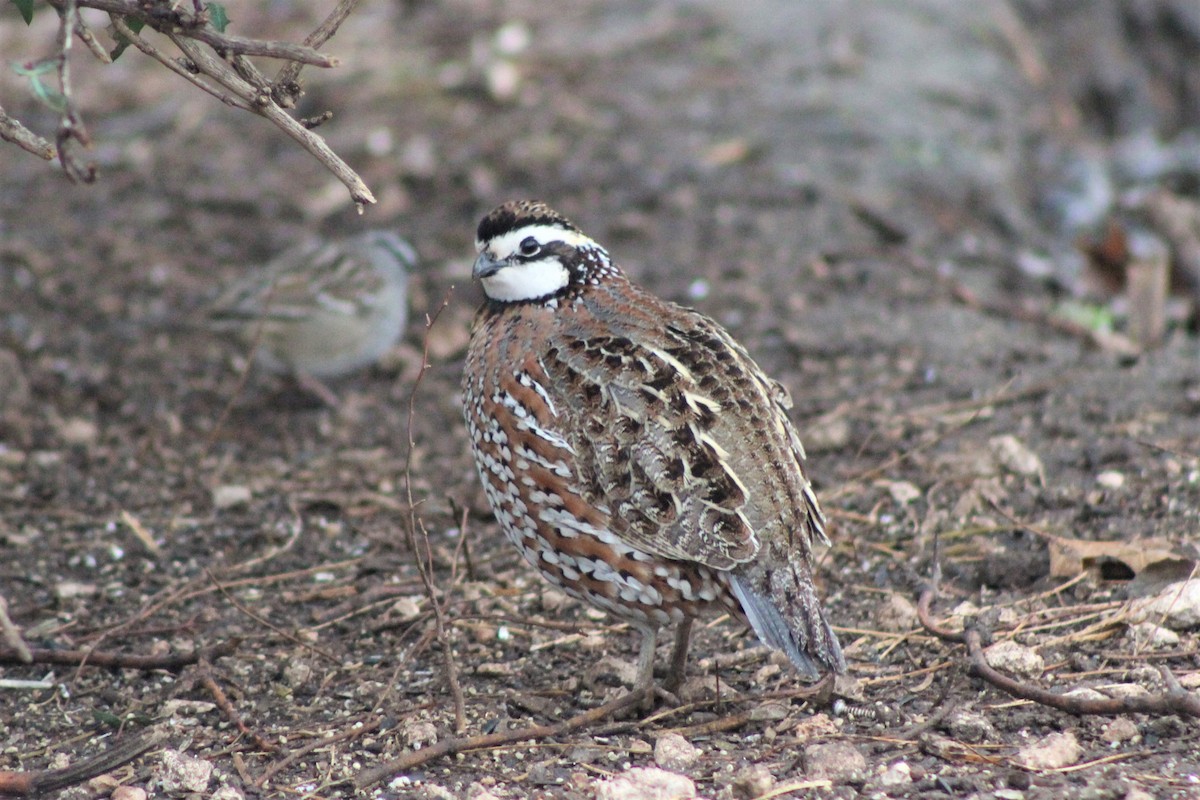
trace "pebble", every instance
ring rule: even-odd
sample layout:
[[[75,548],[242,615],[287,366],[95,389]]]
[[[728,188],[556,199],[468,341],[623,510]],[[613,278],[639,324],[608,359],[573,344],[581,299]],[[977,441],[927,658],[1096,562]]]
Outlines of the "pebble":
[[[1020,749],[1017,754],[1016,761],[1027,768],[1036,770],[1059,769],[1076,763],[1082,753],[1082,749],[1074,734],[1067,732],[1057,732],[1047,735],[1038,741]]]
[[[1044,670],[1045,663],[1043,657],[1033,650],[1010,640],[1005,640],[992,645],[984,650],[985,661],[992,668],[1030,677],[1040,676]]]
[[[1200,579],[1192,579],[1186,581],[1170,584],[1153,597],[1142,599],[1134,602],[1131,610],[1134,617],[1146,620],[1152,619],[1174,630],[1181,630],[1200,626]]]
[[[847,780],[862,774],[867,768],[866,759],[858,749],[848,742],[837,741],[811,745],[804,750],[803,759],[805,774],[813,780],[825,779],[833,781]]]
[[[730,788],[733,797],[739,800],[752,800],[769,794],[775,785],[775,780],[769,768],[763,764],[752,764],[741,769],[735,776]]]
[[[59,433],[65,444],[72,445],[88,445],[93,443],[98,439],[99,433],[98,426],[93,421],[78,417],[64,419],[59,426]]]
[[[667,770],[678,772],[684,771],[695,763],[699,759],[701,751],[680,734],[676,733],[667,733],[656,740],[653,750],[654,761],[660,767]]]
[[[1117,744],[1135,739],[1140,734],[1137,724],[1125,717],[1117,717],[1103,726],[1102,735],[1105,740],[1113,744]]]
[[[243,485],[222,485],[215,488],[212,493],[213,506],[218,510],[222,510],[249,503],[252,496],[250,488]]]
[[[609,779],[594,781],[593,787],[596,800],[690,800],[696,797],[695,783],[688,777],[657,768],[631,768],[621,774]]]
[[[960,741],[971,743],[981,743],[992,739],[996,734],[995,728],[985,715],[976,711],[962,710],[951,713],[947,722],[947,729],[954,738]]]
[[[1126,481],[1124,473],[1114,470],[1107,470],[1098,474],[1096,478],[1096,483],[1106,489],[1114,490],[1123,487]]]
[[[990,438],[989,445],[992,455],[1000,466],[1015,474],[1026,476],[1041,476],[1044,471],[1043,464],[1037,454],[1011,434]]]
[[[419,749],[423,746],[436,743],[438,739],[437,729],[432,723],[424,720],[408,720],[400,725],[400,735],[405,744],[414,749]]]
[[[901,761],[890,765],[880,776],[878,781],[881,786],[890,787],[905,785],[912,782],[911,770],[909,766],[906,762]]]
[[[206,792],[213,772],[214,766],[212,762],[191,756],[172,749],[162,751],[158,767],[153,770],[152,780],[160,786],[165,793],[187,792],[198,793]]]
[[[1161,648],[1178,646],[1181,640],[1178,634],[1171,630],[1150,622],[1140,622],[1129,627],[1127,634],[1137,646],[1148,646],[1152,648]]]
[[[140,787],[136,787],[121,785],[113,789],[110,796],[111,800],[146,800],[148,795],[146,791]]]

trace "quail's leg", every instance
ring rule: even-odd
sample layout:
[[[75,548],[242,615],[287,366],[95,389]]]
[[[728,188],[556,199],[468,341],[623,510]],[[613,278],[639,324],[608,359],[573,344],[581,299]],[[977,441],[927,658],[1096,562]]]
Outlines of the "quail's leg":
[[[653,628],[641,629],[642,637],[639,652],[636,683],[633,691],[644,694],[643,707],[647,709],[652,705],[655,694],[654,689],[654,663],[657,640],[657,630]]]
[[[684,681],[686,670],[686,666],[693,620],[689,618],[678,624],[676,629],[675,642],[667,675],[662,685],[667,692],[675,692]]]
[[[304,372],[295,372],[293,377],[297,387],[312,394],[328,408],[335,409],[340,408],[340,402],[337,396],[326,384],[316,377]]]

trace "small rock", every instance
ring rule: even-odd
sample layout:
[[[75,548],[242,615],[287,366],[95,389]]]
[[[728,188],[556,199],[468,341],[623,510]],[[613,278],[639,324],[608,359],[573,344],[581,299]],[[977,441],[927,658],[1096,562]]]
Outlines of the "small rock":
[[[593,689],[599,684],[612,685],[614,682],[619,685],[632,686],[637,682],[637,669],[635,664],[609,656],[605,656],[586,669],[583,676],[584,684]]]
[[[1150,622],[1141,622],[1130,626],[1127,633],[1136,646],[1155,648],[1173,647],[1179,645],[1181,640],[1178,634],[1171,630]]]
[[[522,75],[515,63],[506,59],[499,59],[488,66],[485,72],[485,79],[489,93],[494,100],[501,102],[507,102],[515,99],[522,86]]]
[[[596,781],[593,785],[596,800],[690,800],[696,797],[695,783],[688,777],[656,768],[630,768],[620,775],[609,779]]]
[[[881,630],[891,632],[905,632],[920,627],[916,606],[911,600],[897,593],[889,593],[885,599],[877,605],[874,611],[875,626]]]
[[[947,729],[954,738],[960,741],[971,743],[982,743],[995,737],[997,731],[986,716],[979,712],[967,710],[960,710],[952,713],[947,721]]]
[[[1155,800],[1154,796],[1144,790],[1131,786],[1124,796],[1123,800]]]
[[[283,679],[287,686],[293,689],[299,688],[305,684],[312,678],[314,671],[311,665],[305,662],[299,661],[293,661],[283,668]]]
[[[1139,736],[1138,726],[1131,720],[1125,717],[1117,717],[1103,726],[1102,731],[1103,738],[1110,743],[1116,744],[1132,740]]]
[[[984,654],[987,664],[995,669],[1003,670],[1024,676],[1033,677],[1040,676],[1044,670],[1044,659],[1036,651],[1010,640],[1005,640],[992,645],[984,650]]]
[[[905,506],[920,498],[923,494],[920,488],[911,482],[901,481],[879,480],[874,484],[887,490],[894,502],[900,506]]]
[[[700,750],[691,744],[688,740],[678,733],[667,733],[656,740],[653,751],[655,763],[660,767],[667,770],[677,772],[685,771],[697,761],[700,755]]]
[[[1096,476],[1096,483],[1106,489],[1114,490],[1119,489],[1124,486],[1126,479],[1124,473],[1114,470],[1107,470],[1100,473]]]
[[[212,493],[213,506],[218,510],[222,510],[249,503],[252,497],[250,488],[243,485],[222,485],[215,488]]]
[[[801,743],[821,737],[833,736],[839,732],[839,724],[828,714],[821,712],[800,720],[791,732],[794,738]]]
[[[827,743],[809,745],[803,752],[804,771],[809,778],[839,781],[850,779],[860,775],[866,770],[867,764],[866,759],[858,749],[848,742],[836,741]]]
[[[455,794],[445,787],[434,783],[423,783],[418,788],[415,797],[425,800],[458,800]]]
[[[783,670],[782,666],[774,662],[770,662],[758,669],[754,674],[751,681],[756,685],[763,685],[780,674]]]
[[[200,793],[206,792],[214,769],[212,762],[187,755],[176,750],[168,749],[162,752],[159,766],[154,772],[153,779],[167,793],[183,792]]]
[[[988,443],[992,454],[998,464],[1013,473],[1026,476],[1042,476],[1044,469],[1043,464],[1038,456],[1023,443],[1010,434],[991,438]]]
[[[890,765],[880,776],[878,781],[881,786],[888,787],[894,787],[908,784],[912,782],[911,771],[909,765],[905,762],[901,761]]]
[[[778,721],[786,718],[790,712],[790,708],[787,704],[777,701],[764,701],[750,710],[750,719],[753,721]]]
[[[98,439],[99,431],[95,422],[84,418],[74,417],[62,421],[59,426],[59,434],[65,444],[72,445],[88,445],[93,443]]]
[[[407,720],[400,725],[399,731],[401,738],[406,745],[414,749],[419,749],[423,746],[436,743],[438,739],[437,729],[431,722],[424,720]]]
[[[1160,623],[1174,630],[1181,630],[1200,626],[1200,578],[1171,584],[1152,597],[1134,601],[1132,608],[1133,617]]]
[[[110,795],[111,800],[147,800],[147,793],[143,788],[124,785],[114,787]]]
[[[487,787],[483,785],[479,782],[475,782],[470,785],[467,792],[467,800],[499,800],[499,797],[495,794]]]
[[[96,585],[92,584],[68,580],[60,582],[54,586],[54,592],[55,596],[58,600],[63,601],[84,597],[91,597],[96,595],[98,591]]]
[[[1027,768],[1036,770],[1057,769],[1076,763],[1083,751],[1075,735],[1069,732],[1057,732],[1048,735],[1037,742],[1020,749],[1016,757],[1016,761]]]
[[[210,795],[211,800],[244,800],[245,796],[240,790],[233,786],[227,785],[223,785]]]
[[[775,781],[770,769],[763,764],[753,764],[742,768],[735,776],[730,788],[733,797],[739,800],[752,800],[767,794],[775,787]]]
[[[392,611],[398,618],[400,622],[410,622],[418,618],[422,612],[422,603],[424,598],[420,596],[405,596],[397,599],[392,606]]]

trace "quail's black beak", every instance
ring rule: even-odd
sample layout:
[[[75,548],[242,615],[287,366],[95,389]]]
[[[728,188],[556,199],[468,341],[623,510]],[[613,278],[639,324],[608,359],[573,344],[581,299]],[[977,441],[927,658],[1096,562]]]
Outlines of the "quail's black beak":
[[[493,275],[505,266],[504,262],[495,260],[489,255],[487,251],[482,251],[474,263],[472,275],[475,280],[480,280]]]

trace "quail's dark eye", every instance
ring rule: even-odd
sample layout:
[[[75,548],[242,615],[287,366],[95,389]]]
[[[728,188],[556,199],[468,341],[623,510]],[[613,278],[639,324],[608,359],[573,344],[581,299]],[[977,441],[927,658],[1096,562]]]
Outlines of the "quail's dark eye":
[[[519,254],[527,257],[535,255],[540,251],[541,246],[535,237],[531,236],[524,239],[519,246]]]

